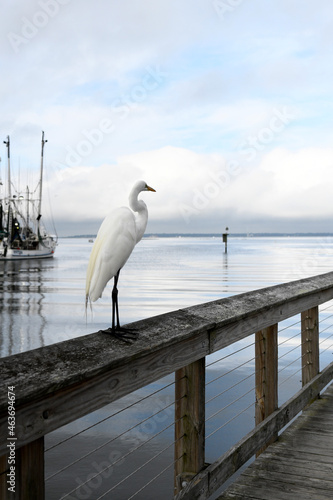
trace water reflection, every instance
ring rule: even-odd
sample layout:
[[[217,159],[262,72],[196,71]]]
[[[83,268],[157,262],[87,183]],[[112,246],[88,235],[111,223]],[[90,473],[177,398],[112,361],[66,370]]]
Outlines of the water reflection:
[[[43,312],[43,302],[45,298],[45,287],[43,279],[43,273],[46,267],[50,267],[50,264],[42,260],[35,260],[31,261],[0,261],[0,350],[1,356],[5,356],[13,354],[19,351],[25,351],[45,344],[43,333],[47,322]]]

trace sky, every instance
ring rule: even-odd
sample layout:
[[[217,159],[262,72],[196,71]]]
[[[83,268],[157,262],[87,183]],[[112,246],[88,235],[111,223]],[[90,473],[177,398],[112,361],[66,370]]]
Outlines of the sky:
[[[53,216],[59,236],[96,233],[103,218],[115,207],[128,204],[128,194],[136,180],[143,179],[157,191],[140,194],[149,208],[148,233],[221,233],[227,225],[231,232],[333,232],[333,173],[333,6],[330,0],[140,0],[3,0],[0,22],[1,113],[0,128],[3,140],[10,135],[12,175],[18,190],[38,182],[41,130],[45,131],[44,213],[46,218]],[[6,148],[1,139],[1,180],[6,184]]]

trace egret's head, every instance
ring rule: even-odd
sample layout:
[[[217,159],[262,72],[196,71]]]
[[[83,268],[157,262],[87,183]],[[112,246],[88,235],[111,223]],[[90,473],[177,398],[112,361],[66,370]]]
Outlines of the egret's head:
[[[149,186],[145,183],[145,189],[143,190],[149,191],[156,192],[156,190]]]
[[[139,193],[142,191],[148,191],[157,192],[152,187],[148,186],[146,182],[142,180],[138,180],[133,187],[133,193],[134,191],[138,193]]]

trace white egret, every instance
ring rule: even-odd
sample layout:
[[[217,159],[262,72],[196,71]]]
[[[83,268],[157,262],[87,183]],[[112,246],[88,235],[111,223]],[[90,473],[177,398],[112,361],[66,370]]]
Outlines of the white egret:
[[[139,193],[143,191],[156,191],[143,181],[137,181],[133,187],[129,196],[129,207],[121,207],[114,210],[105,218],[101,225],[92,249],[87,270],[86,283],[86,309],[89,302],[94,302],[101,297],[104,289],[109,281],[114,277],[114,284],[112,292],[112,327],[102,331],[111,334],[125,341],[133,340],[136,336],[136,333],[120,326],[118,306],[118,291],[117,287],[120,271],[123,267],[131,254],[136,244],[140,241],[144,234],[147,225],[148,217],[148,212],[147,207],[143,200],[138,200]]]

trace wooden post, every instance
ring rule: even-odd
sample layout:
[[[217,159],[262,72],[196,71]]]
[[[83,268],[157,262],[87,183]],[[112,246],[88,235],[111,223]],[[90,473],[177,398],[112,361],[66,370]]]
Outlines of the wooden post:
[[[176,371],[175,404],[175,494],[179,492],[183,487],[183,483],[189,481],[199,472],[203,469],[205,461],[205,358],[201,358],[187,366]]]
[[[9,494],[8,493],[7,476],[8,470],[9,472],[8,460],[8,456],[7,454],[0,457],[0,498],[2,499],[6,499],[10,497],[5,495]],[[13,499],[13,494],[12,497]]]
[[[14,461],[12,467],[14,467],[14,472],[13,476],[8,477],[9,470],[8,455],[0,456],[0,496],[1,500],[44,500],[45,496],[44,475],[44,436],[35,441],[19,448],[15,450]],[[7,483],[11,478],[14,483]],[[9,491],[9,487],[14,488]]]
[[[273,412],[278,408],[278,391],[277,387],[278,377],[278,348],[277,341],[278,325],[275,324],[271,326],[259,331],[255,335],[255,370],[256,392],[255,423],[258,425]],[[276,440],[277,434],[262,449],[258,451],[257,456],[270,444]]]
[[[318,326],[319,320],[319,314],[318,305],[301,313],[301,327],[302,333],[301,337],[302,345],[302,384],[303,386],[319,373],[319,330]]]
[[[17,490],[18,494],[17,498],[21,500],[45,500],[44,468],[44,437],[42,437],[22,447],[17,450]]]
[[[222,235],[222,239],[225,244],[225,253],[227,253],[227,243],[228,233],[223,233]]]

